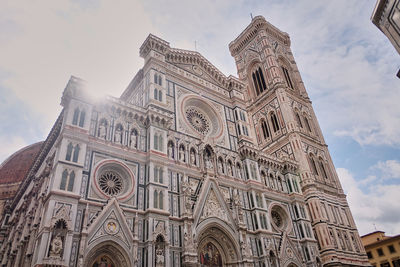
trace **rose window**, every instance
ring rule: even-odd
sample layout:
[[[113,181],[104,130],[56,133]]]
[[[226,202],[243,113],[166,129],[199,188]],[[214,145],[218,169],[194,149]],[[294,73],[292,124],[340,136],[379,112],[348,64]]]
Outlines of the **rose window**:
[[[123,189],[122,184],[123,184],[122,179],[119,175],[113,172],[109,171],[106,172],[104,172],[99,178],[98,182],[101,190],[106,194],[110,196],[114,196],[119,194],[122,190]]]
[[[210,130],[210,121],[207,116],[200,111],[196,109],[193,107],[189,107],[186,111],[186,117],[188,121],[195,130],[204,135],[206,135]]]
[[[273,221],[276,226],[280,228],[282,225],[282,218],[278,212],[276,211],[271,211],[271,216]]]

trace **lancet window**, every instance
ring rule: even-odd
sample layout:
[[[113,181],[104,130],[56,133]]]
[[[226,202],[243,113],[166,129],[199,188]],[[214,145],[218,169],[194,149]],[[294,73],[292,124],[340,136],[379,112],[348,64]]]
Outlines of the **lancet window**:
[[[273,128],[274,132],[275,132],[279,131],[280,127],[279,126],[278,120],[275,113],[273,111],[270,115],[272,126],[273,124]]]
[[[290,77],[289,72],[285,67],[282,67],[282,69],[285,79],[287,86],[291,88],[292,89],[294,89],[292,81]]]
[[[74,111],[72,124],[75,125],[79,125],[77,126],[82,127],[84,126],[85,118],[85,111],[78,108],[77,107]]]
[[[60,185],[60,189],[62,190],[73,191],[74,182],[75,178],[75,172],[73,171],[69,172],[66,170],[64,170],[62,174],[61,182]]]
[[[263,72],[262,73],[261,67],[259,67],[253,71],[252,76],[253,83],[256,91],[257,96],[258,95],[264,92],[267,88]]]

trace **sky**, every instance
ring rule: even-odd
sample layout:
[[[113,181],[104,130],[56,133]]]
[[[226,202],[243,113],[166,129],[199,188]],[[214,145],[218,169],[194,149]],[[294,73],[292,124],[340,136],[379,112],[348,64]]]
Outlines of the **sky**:
[[[400,81],[395,75],[400,66],[400,57],[387,39],[370,20],[376,0],[355,1],[341,0],[330,1],[246,0],[159,1],[151,0],[136,1],[76,0],[6,0],[0,2],[0,122],[0,162],[22,147],[45,139],[62,108],[60,104],[62,93],[70,76],[74,75],[87,81],[90,93],[100,96],[105,95],[119,96],[143,64],[143,59],[139,57],[139,47],[150,32],[167,41],[173,47],[198,51],[225,74],[237,76],[235,64],[227,45],[237,37],[251,21],[251,15],[260,15],[291,37],[291,48],[314,108],[361,236],[378,229],[390,234],[400,234]]]

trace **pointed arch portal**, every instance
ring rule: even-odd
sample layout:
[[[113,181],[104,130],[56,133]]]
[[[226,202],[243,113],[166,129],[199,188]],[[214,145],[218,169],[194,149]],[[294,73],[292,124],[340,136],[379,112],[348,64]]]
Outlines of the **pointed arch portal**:
[[[106,241],[108,242],[103,242],[92,248],[87,255],[84,266],[93,267],[118,267],[123,266],[130,267],[132,266],[127,253],[123,248],[116,243],[112,241]]]
[[[235,241],[224,231],[218,226],[213,225],[203,230],[198,237],[198,261],[200,264],[200,266],[236,266],[239,259],[238,260],[237,246],[235,246]]]

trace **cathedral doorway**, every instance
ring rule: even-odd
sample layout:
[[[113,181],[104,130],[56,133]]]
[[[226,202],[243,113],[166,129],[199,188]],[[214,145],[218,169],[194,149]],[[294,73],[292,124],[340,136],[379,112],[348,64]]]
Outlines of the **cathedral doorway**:
[[[123,248],[116,243],[112,241],[107,241],[99,244],[92,248],[87,255],[84,266],[93,267],[132,267],[131,262],[127,253],[123,249]]]
[[[238,254],[236,248],[234,239],[230,237],[230,235],[225,232],[218,227],[212,226],[214,227],[209,227],[200,233],[198,237],[199,242],[198,249],[198,261],[200,266],[207,267],[232,266],[237,266],[238,260]]]
[[[203,247],[199,249],[199,259],[201,266],[222,266],[222,264],[223,264],[221,251],[219,250],[214,242],[210,241],[206,243],[205,243]]]
[[[92,267],[117,267],[114,262],[109,256],[105,255],[100,255],[94,262],[91,266]]]

